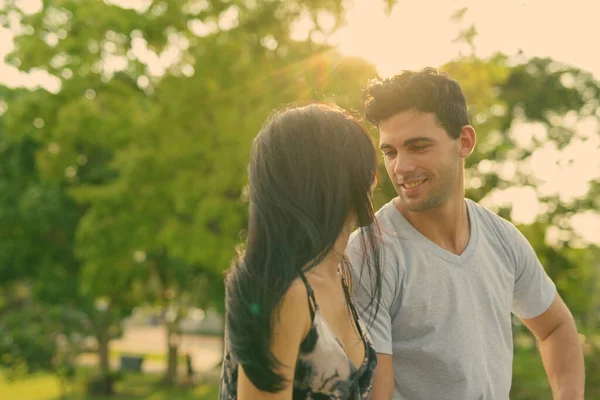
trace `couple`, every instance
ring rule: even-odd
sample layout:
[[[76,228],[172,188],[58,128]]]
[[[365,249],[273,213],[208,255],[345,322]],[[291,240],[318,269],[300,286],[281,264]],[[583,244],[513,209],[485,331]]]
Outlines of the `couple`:
[[[459,84],[430,67],[420,72],[405,72],[390,79],[373,83],[364,92],[365,117],[379,129],[379,146],[388,174],[399,195],[374,214],[371,195],[377,182],[377,154],[364,128],[343,110],[334,106],[316,104],[287,110],[274,115],[254,140],[249,169],[249,218],[247,247],[227,278],[225,353],[221,385],[221,400],[290,399],[340,399],[507,400],[511,385],[513,348],[510,312],[514,313],[536,337],[555,399],[583,400],[584,372],[582,351],[573,318],[524,236],[512,224],[464,197],[464,163],[475,147],[476,135],[468,120],[466,103]]]

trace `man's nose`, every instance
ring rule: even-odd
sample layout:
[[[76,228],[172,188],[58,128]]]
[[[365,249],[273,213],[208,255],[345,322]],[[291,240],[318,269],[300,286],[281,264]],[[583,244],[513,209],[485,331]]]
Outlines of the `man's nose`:
[[[394,161],[393,172],[398,176],[403,176],[411,173],[416,170],[416,165],[413,160],[409,157],[405,157],[398,155]]]

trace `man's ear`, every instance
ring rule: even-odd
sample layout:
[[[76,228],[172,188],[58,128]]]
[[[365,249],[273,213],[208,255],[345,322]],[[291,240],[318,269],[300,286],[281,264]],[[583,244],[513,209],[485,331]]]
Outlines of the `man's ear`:
[[[466,158],[470,156],[474,150],[476,143],[476,133],[473,127],[469,125],[466,125],[462,127],[459,138],[458,137],[460,147],[459,154],[462,158]]]

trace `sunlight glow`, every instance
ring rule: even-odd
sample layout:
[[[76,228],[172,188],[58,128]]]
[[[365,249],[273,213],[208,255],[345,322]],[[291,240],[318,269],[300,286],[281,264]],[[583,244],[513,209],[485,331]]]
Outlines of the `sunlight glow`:
[[[105,3],[111,5],[117,5],[123,8],[132,9],[140,13],[144,12],[149,8],[152,3],[152,0],[104,0]]]
[[[474,23],[478,34],[474,41],[476,52],[480,57],[486,57],[497,51],[515,55],[520,49],[528,56],[547,56],[585,69],[600,77],[600,64],[596,53],[583,44],[592,37],[596,19],[600,12],[600,2],[585,0],[573,0],[568,3],[539,0],[450,0],[446,1],[430,0],[404,0],[397,3],[390,16],[386,18],[383,1],[363,0],[348,0],[347,25],[333,35],[332,42],[345,55],[362,57],[375,64],[380,75],[384,77],[393,75],[403,69],[418,69],[428,66],[438,67],[456,56],[463,48],[452,40],[457,37],[460,28],[466,28]],[[460,25],[450,20],[451,14],[464,7],[469,8]]]
[[[596,212],[590,211],[585,212],[577,214],[571,218],[571,222],[576,231],[582,236],[584,240],[593,243],[600,244],[600,214]]]
[[[38,12],[42,7],[42,0],[17,0],[16,3],[17,7],[26,14],[32,14]]]
[[[332,43],[338,46],[339,51],[344,55],[362,57],[375,64],[381,76],[390,76],[404,69],[419,69],[425,66],[437,66],[457,55],[457,46],[452,44],[452,40],[456,35],[457,30],[448,20],[451,13],[457,7],[451,2],[436,2],[433,6],[430,1],[413,0],[400,2],[394,9],[389,18],[385,17],[385,6],[383,1],[361,0],[354,0],[347,14],[348,24],[332,36]]]

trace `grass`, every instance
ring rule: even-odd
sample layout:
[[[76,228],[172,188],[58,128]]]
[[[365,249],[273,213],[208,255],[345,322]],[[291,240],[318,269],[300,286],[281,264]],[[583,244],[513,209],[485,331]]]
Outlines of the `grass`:
[[[151,361],[161,361],[166,362],[168,358],[167,354],[159,353],[139,353],[129,352],[113,351],[109,351],[109,358],[112,360],[118,360],[121,355],[136,355],[143,356],[144,360]],[[185,362],[185,354],[178,354],[178,362]],[[85,352],[81,354],[88,355],[92,355],[95,357],[97,356],[97,352]]]
[[[139,374],[126,374],[123,379],[115,384],[115,397],[94,397],[93,400],[211,400],[218,398],[218,384],[203,384],[187,388],[166,388],[159,383],[160,376]],[[8,382],[0,375],[0,391],[2,400],[60,400],[60,388],[58,380],[53,375],[43,374],[37,374],[15,382]],[[84,380],[89,371],[83,371],[79,375],[74,385],[67,390],[68,395],[65,400],[91,400],[93,399],[84,394]]]
[[[43,374],[45,375],[35,375],[30,378],[11,382],[6,381],[3,376],[0,380],[0,393],[2,393],[2,398],[8,400],[42,400],[59,398],[59,389],[58,380],[53,376]]]

